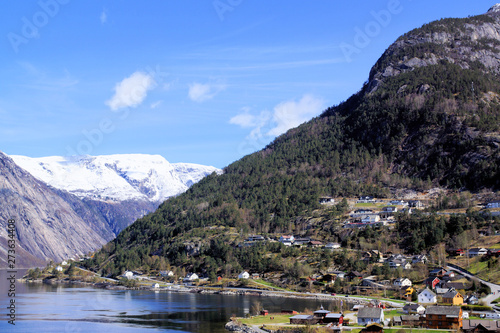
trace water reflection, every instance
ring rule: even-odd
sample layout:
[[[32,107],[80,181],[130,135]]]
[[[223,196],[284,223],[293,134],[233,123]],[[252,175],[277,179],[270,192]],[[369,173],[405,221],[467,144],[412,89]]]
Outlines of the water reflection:
[[[104,332],[108,333],[117,332],[123,333],[145,331],[179,332],[216,333],[225,332],[224,325],[232,315],[244,316],[252,311],[252,307],[256,302],[271,312],[279,312],[284,308],[300,311],[307,309],[314,310],[322,305],[327,309],[334,306],[333,302],[251,296],[212,295],[187,293],[121,290],[107,290],[71,285],[53,285],[17,282],[16,290],[16,313],[18,321],[14,331],[5,319],[0,319],[0,332],[7,332]],[[0,309],[5,309],[9,301],[2,277],[0,270]],[[4,314],[0,311],[0,318],[7,318]]]

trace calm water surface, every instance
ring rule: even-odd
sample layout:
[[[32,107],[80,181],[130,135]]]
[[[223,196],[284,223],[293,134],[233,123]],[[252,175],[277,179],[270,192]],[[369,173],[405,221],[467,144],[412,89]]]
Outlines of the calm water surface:
[[[160,291],[105,290],[94,288],[77,286],[16,283],[16,326],[8,324],[8,306],[11,298],[8,294],[8,284],[6,271],[0,271],[0,332],[118,332],[122,333],[135,332],[177,332],[216,333],[225,332],[224,325],[232,315],[243,316],[251,311],[253,304],[258,303],[271,312],[278,312],[282,309],[293,309],[301,312],[306,309],[315,310],[322,305],[327,309],[334,305],[324,301],[249,296],[209,295]]]

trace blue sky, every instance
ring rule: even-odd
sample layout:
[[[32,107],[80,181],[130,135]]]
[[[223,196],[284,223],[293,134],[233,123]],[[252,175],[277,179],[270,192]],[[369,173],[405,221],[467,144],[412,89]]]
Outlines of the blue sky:
[[[106,1],[41,0],[8,2],[0,14],[0,150],[6,153],[33,157],[80,154],[98,155],[132,153],[160,154],[171,162],[190,162],[223,167],[251,152],[261,149],[279,134],[319,114],[327,107],[338,104],[360,89],[375,61],[398,36],[425,23],[445,17],[462,17],[485,13],[495,1],[429,1],[425,0],[353,1],[299,0],[275,1],[250,0]]]

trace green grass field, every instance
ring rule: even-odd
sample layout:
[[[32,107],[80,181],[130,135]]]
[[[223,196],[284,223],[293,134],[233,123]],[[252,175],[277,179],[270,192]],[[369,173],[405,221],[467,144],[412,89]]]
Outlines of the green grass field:
[[[399,316],[405,314],[400,310],[392,310],[390,311],[384,311],[384,317],[387,319],[391,319],[395,316]]]
[[[289,318],[294,315],[271,314],[270,314],[266,316],[255,316],[251,318],[239,318],[238,321],[244,324],[249,325],[261,325],[265,324],[267,325],[276,324],[289,323]],[[275,318],[273,319],[270,318]]]

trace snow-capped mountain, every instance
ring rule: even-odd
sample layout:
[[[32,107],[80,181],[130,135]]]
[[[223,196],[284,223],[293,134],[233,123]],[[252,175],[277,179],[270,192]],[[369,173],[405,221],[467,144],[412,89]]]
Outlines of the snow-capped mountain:
[[[132,154],[118,154],[116,155],[64,157],[57,156],[34,158],[16,155],[10,156],[15,163],[38,179],[58,189],[65,190],[81,198],[103,201],[117,201],[134,200],[154,202],[161,202],[170,197],[182,193],[205,176],[214,172],[220,173],[222,171],[214,167],[187,163],[170,163],[160,155]]]

